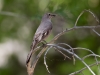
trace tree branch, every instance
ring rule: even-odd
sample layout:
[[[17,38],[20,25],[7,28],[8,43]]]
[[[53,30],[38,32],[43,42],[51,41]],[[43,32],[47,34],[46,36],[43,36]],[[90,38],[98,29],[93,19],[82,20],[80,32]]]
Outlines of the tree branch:
[[[86,67],[82,68],[81,70],[74,72],[68,75],[74,75],[79,73],[88,68]],[[89,67],[91,67],[97,64],[97,63],[96,63],[89,65]],[[98,64],[100,64],[100,62],[99,60]]]

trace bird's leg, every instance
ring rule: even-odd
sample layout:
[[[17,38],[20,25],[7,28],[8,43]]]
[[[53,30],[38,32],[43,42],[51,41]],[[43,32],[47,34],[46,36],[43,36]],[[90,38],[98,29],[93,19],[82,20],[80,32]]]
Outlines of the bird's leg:
[[[44,40],[41,42],[46,45],[47,44],[49,44]]]
[[[44,40],[41,42],[43,46],[44,46],[48,43]]]

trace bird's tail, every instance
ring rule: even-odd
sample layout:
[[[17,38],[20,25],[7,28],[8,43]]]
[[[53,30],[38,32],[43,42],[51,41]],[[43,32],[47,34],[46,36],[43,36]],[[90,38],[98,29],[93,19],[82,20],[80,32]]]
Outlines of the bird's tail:
[[[30,60],[31,57],[33,53],[35,46],[36,48],[37,42],[35,40],[32,44],[31,49],[27,57],[26,64],[27,65]]]

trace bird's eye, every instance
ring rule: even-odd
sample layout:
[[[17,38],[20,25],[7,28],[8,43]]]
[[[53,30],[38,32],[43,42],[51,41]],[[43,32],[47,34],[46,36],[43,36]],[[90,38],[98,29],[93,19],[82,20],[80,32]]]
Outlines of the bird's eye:
[[[50,12],[48,15],[50,16]]]

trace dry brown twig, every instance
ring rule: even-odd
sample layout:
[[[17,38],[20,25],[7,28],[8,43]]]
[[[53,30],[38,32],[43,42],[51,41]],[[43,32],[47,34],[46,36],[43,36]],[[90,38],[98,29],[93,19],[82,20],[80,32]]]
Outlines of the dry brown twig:
[[[80,29],[91,29],[95,32],[93,33],[96,33],[99,37],[100,35],[97,31],[93,30],[96,28],[100,28],[100,25],[88,26],[77,26],[77,23],[82,15],[86,12],[89,12],[91,15],[92,13],[92,15],[96,20],[98,23],[99,21],[93,13],[89,10],[85,10],[81,12],[76,21],[74,27],[73,27],[69,29],[67,29],[61,32],[54,37],[48,44],[44,46],[36,57],[34,61],[33,60],[33,64],[31,60],[29,62],[27,66],[28,75],[32,75],[34,72],[35,67],[38,61],[42,54],[46,51],[45,55],[44,56],[44,63],[48,72],[50,73],[50,71],[48,69],[48,65],[46,63],[46,55],[48,51],[52,48],[60,49],[63,50],[72,55],[76,58],[80,60],[86,67],[74,73],[68,75],[73,75],[77,74],[81,72],[83,75],[82,71],[87,68],[91,73],[92,75],[96,75],[92,70],[90,67],[91,67],[91,65],[87,65],[84,61],[85,58],[92,56],[94,56],[96,61],[96,64],[92,64],[94,65],[92,66],[100,64],[100,62],[98,62],[97,57],[100,57],[99,55],[97,55],[90,50],[85,48],[73,48],[69,45],[64,43],[62,43],[70,48],[68,49],[64,48],[58,45],[59,44],[54,44],[54,43],[59,37],[68,32],[73,30]],[[81,58],[76,54],[74,52],[75,49],[83,49],[88,51],[92,53],[91,54],[86,56],[82,58]],[[63,55],[65,56],[64,53]]]

